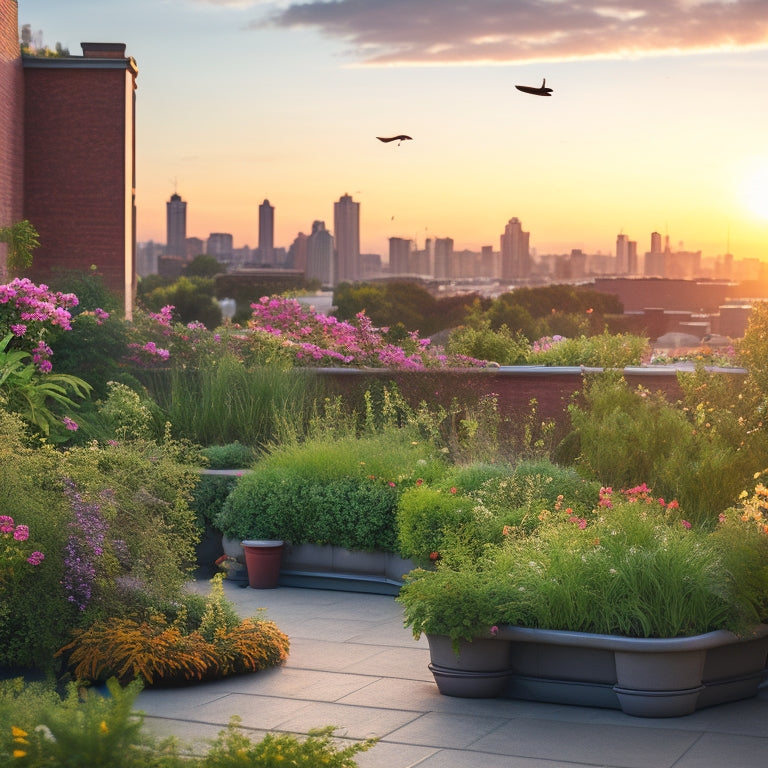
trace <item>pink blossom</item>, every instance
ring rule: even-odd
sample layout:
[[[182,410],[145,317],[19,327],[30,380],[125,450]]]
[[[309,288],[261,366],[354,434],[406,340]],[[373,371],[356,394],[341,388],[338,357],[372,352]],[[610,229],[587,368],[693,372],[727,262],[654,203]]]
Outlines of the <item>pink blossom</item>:
[[[29,537],[29,530],[28,526],[24,525],[17,525],[14,532],[13,537],[16,541],[26,541]]]
[[[27,558],[27,562],[32,565],[35,566],[39,565],[44,559],[44,554],[39,551],[33,551]]]
[[[79,425],[73,420],[69,417],[65,416],[62,420],[64,425],[66,429],[72,431],[76,431],[79,429]]]

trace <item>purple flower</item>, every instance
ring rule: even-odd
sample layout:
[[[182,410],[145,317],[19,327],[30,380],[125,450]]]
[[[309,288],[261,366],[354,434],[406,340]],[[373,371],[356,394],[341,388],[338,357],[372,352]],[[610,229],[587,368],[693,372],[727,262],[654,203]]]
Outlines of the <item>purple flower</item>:
[[[67,430],[74,431],[78,430],[79,426],[76,422],[69,417],[65,416],[62,420],[64,425]]]

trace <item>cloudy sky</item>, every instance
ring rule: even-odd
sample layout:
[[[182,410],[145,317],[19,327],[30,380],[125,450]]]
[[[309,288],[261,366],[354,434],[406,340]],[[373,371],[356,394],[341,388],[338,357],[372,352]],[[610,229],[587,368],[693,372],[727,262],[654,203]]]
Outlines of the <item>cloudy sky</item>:
[[[231,232],[237,246],[258,244],[257,206],[266,198],[275,206],[276,245],[286,247],[317,219],[333,230],[333,202],[346,192],[361,204],[361,249],[386,255],[388,238],[453,237],[456,249],[495,246],[509,218],[519,217],[537,253],[613,252],[619,231],[638,241],[638,252],[649,250],[652,230],[669,236],[673,249],[701,250],[706,258],[730,251],[738,258],[768,258],[768,0],[345,0],[294,2],[287,0],[19,0],[19,21],[79,55],[81,42],[123,42],[138,64],[137,117],[137,199],[139,240],[165,241],[165,203],[175,189],[188,203],[188,235],[206,238],[212,232]],[[551,99],[525,95],[514,84],[539,85],[544,77],[554,90]],[[402,133],[413,136],[412,142],[383,144],[375,136]]]

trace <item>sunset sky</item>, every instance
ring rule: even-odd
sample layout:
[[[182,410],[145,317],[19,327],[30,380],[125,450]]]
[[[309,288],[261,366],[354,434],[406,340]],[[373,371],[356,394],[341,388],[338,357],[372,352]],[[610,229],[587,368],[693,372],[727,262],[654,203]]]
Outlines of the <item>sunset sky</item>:
[[[206,239],[211,232],[232,232],[236,247],[258,245],[258,206],[266,197],[275,208],[275,245],[287,247],[318,218],[333,231],[333,203],[346,192],[361,204],[361,251],[387,255],[389,236],[412,238],[422,247],[426,237],[453,237],[456,249],[499,248],[499,237],[510,217],[519,217],[537,253],[568,253],[573,248],[612,254],[619,231],[637,241],[640,254],[649,249],[652,230],[669,236],[673,250],[701,250],[705,258],[731,251],[736,258],[768,258],[768,0],[303,0],[19,0],[19,22],[42,32],[45,45],[60,43],[79,56],[81,42],[124,42],[137,63],[137,189],[138,239],[165,242],[165,204],[175,189],[187,203],[187,235]],[[550,99],[519,93],[514,84],[540,85],[543,77],[555,91]],[[375,136],[408,133],[413,142],[382,144]]]

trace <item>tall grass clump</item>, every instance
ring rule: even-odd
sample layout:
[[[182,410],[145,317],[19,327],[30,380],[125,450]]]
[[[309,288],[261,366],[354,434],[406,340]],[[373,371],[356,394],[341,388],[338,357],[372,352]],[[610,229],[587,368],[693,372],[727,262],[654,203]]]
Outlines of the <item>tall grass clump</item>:
[[[191,370],[178,368],[172,370],[169,398],[160,404],[168,415],[176,434],[203,445],[224,444],[238,441],[251,446],[265,445],[274,439],[278,432],[280,422],[292,422],[301,430],[316,395],[315,380],[302,371],[277,365],[247,366],[233,356],[224,355],[212,365]]]

